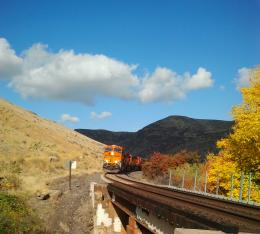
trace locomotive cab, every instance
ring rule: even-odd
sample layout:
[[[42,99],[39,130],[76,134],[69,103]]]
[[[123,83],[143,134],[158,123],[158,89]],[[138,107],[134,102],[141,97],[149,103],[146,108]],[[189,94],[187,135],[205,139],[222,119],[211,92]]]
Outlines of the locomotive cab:
[[[126,152],[124,148],[120,146],[116,145],[108,145],[104,147],[103,160],[103,170],[107,172],[117,173],[120,172],[126,172],[136,170],[140,170],[142,161],[141,157],[137,156],[132,156],[130,153]]]
[[[120,171],[122,166],[123,152],[123,147],[115,145],[109,145],[104,148],[103,162],[103,168],[106,170],[114,172],[119,172]]]

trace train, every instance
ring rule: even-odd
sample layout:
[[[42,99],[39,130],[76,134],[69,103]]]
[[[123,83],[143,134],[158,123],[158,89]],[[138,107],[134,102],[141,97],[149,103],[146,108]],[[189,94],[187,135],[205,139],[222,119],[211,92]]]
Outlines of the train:
[[[142,157],[138,156],[133,156],[129,153],[127,153],[124,147],[116,145],[108,145],[104,147],[103,160],[103,170],[106,172],[114,172],[112,173],[127,172],[141,170],[141,166],[143,162],[143,161]]]

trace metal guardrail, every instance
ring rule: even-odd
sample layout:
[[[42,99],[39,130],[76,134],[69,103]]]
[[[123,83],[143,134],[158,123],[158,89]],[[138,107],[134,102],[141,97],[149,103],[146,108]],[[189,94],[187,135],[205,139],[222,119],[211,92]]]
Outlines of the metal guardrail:
[[[222,230],[233,230],[232,233],[236,232],[235,230],[245,231],[260,230],[258,225],[259,221],[259,214],[260,210],[258,206],[253,206],[250,204],[233,201],[227,199],[220,196],[212,195],[207,195],[202,192],[193,191],[172,187],[174,186],[149,184],[131,179],[125,175],[120,176],[116,175],[112,175],[111,179],[117,183],[108,184],[108,189],[117,196],[122,197],[123,201],[127,200],[132,204],[143,207],[157,215],[159,214],[169,219],[173,217],[173,220],[178,220],[178,215],[180,215],[184,221],[178,221],[183,223],[181,224],[190,223],[196,221],[193,225],[208,225],[209,229],[213,227]],[[117,179],[114,177],[120,177]]]
[[[245,173],[242,172],[240,178],[239,198],[235,198],[233,195],[234,189],[234,174],[230,174],[230,195],[228,196],[221,195],[219,194],[220,184],[221,177],[219,176],[217,177],[215,189],[215,194],[208,192],[207,193],[208,189],[207,187],[208,183],[208,174],[206,170],[204,177],[204,181],[200,184],[204,185],[199,187],[204,187],[204,191],[198,190],[197,191],[198,183],[198,173],[196,169],[195,174],[193,180],[193,189],[189,189],[185,188],[185,174],[182,175],[182,177],[181,186],[177,186],[173,185],[175,181],[173,179],[172,173],[170,169],[169,172],[168,187],[184,191],[187,191],[195,193],[202,194],[209,196],[214,197],[225,200],[227,200],[244,204],[248,204],[256,206],[260,206],[260,203],[251,200],[252,180],[252,173],[248,173],[248,182],[247,197],[246,201],[242,196],[244,188],[244,183]],[[259,195],[260,197],[260,191],[258,186]]]

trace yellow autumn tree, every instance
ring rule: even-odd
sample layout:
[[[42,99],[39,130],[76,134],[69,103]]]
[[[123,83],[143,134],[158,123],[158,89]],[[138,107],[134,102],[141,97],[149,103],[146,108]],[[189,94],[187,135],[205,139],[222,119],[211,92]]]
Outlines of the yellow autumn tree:
[[[241,172],[239,169],[238,165],[228,154],[224,154],[221,152],[217,155],[211,154],[207,156],[208,183],[208,192],[212,193],[216,193],[217,185],[218,183],[219,187],[218,194],[230,197],[232,190],[232,198],[238,199],[240,194],[240,186]],[[260,197],[258,184],[255,178],[255,174],[251,174],[251,181],[248,173],[243,175],[243,180],[242,199],[247,201],[248,197],[248,191],[250,186],[250,200],[256,202],[260,203]],[[232,183],[231,181],[232,178]]]
[[[227,137],[218,141],[217,145],[220,150],[219,155],[209,155],[207,159],[209,178],[209,190],[213,191],[219,183],[219,192],[224,195],[230,195],[231,185],[231,174],[233,177],[233,197],[238,198],[239,194],[240,186],[241,173],[244,173],[242,197],[245,199],[248,195],[248,187],[251,186],[251,199],[257,202],[260,202],[259,186],[260,180],[260,69],[259,67],[251,71],[250,87],[241,89],[243,100],[242,104],[233,108],[232,113],[235,122],[231,134]],[[249,182],[251,176],[253,182]]]
[[[233,108],[232,112],[235,122],[233,129],[233,133],[231,133],[228,137],[217,142],[217,146],[221,149],[223,154],[228,154],[233,160],[237,162],[238,167],[245,172],[259,172],[260,168],[260,74],[258,75],[260,72],[260,69],[256,69],[252,71],[250,83],[250,87],[241,89],[242,94],[243,98],[243,103],[239,106]]]

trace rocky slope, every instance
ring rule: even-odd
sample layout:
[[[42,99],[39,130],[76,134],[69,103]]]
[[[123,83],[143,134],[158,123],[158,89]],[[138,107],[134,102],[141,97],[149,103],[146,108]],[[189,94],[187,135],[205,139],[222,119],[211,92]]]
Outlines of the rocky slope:
[[[157,151],[158,152],[172,154],[184,149],[192,151],[198,151],[202,159],[203,159],[207,152],[216,152],[217,150],[215,144],[217,140],[224,137],[230,133],[233,123],[232,121],[210,120],[194,119],[182,116],[171,116],[153,123],[136,132],[114,132],[103,130],[76,129],[76,131],[82,134],[105,144],[116,144],[125,146],[132,154],[137,155],[148,156],[153,152]]]

